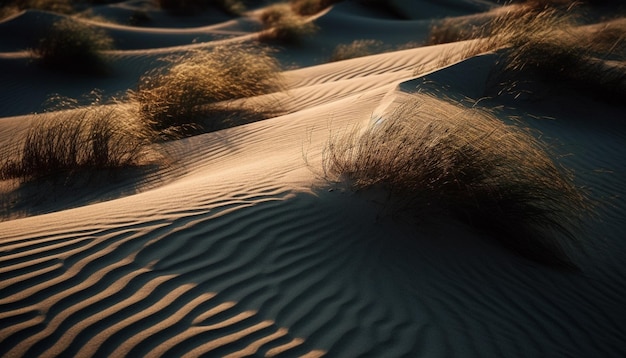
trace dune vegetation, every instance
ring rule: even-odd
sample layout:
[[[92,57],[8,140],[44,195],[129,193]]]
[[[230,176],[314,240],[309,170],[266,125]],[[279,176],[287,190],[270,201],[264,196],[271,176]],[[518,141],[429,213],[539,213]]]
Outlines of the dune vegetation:
[[[140,165],[158,157],[157,152],[151,149],[151,136],[141,124],[127,116],[128,112],[123,107],[94,105],[85,108],[61,111],[49,112],[42,115],[33,115],[30,126],[27,131],[15,138],[11,148],[2,152],[4,157],[0,162],[0,179],[17,179],[21,181],[27,181],[45,178],[59,178],[70,181],[78,175],[85,175],[87,171],[117,169]]]
[[[526,130],[516,125],[504,123],[489,111],[464,107],[460,104],[419,93],[386,117],[361,132],[357,130],[330,140],[322,157],[325,176],[332,181],[346,181],[355,192],[380,188],[389,193],[389,206],[395,210],[416,217],[427,215],[452,215],[487,233],[501,245],[528,258],[556,267],[569,268],[574,267],[567,255],[568,246],[578,244],[575,235],[587,204],[585,197],[577,188],[570,173],[552,159],[545,146]]]
[[[113,39],[103,31],[80,21],[69,18],[65,18],[54,23],[47,33],[31,51],[32,55],[40,65],[51,70],[81,74],[108,74],[107,58],[104,51],[112,49],[114,44]]]
[[[599,6],[597,7],[607,6],[624,5],[623,1],[619,0],[516,0],[511,3],[520,3],[526,6],[531,7],[537,9],[542,9],[548,7],[559,7],[557,6],[565,7],[578,6],[582,5],[589,6]]]
[[[290,4],[294,12],[300,15],[313,15],[327,8],[336,3],[340,2],[342,0],[289,0]]]
[[[472,26],[466,23],[457,23],[451,19],[445,20],[432,28],[428,45],[474,39],[466,44],[462,54],[464,58],[487,52],[497,51],[501,54],[502,64],[495,76],[497,82],[510,86],[519,82],[535,79],[576,88],[608,101],[623,102],[626,98],[626,18],[617,18],[599,25],[582,25],[577,14],[573,9],[547,6],[524,5],[514,7],[502,14],[495,16],[485,23]]]
[[[317,31],[317,27],[313,23],[294,11],[293,7],[288,3],[278,3],[265,8],[260,15],[260,19],[264,29],[260,35],[258,40],[265,41],[280,41],[288,43],[298,43],[303,37],[311,35]]]
[[[32,124],[23,136],[16,137],[10,147],[3,149],[0,159],[0,179],[16,179],[23,181],[61,177],[70,181],[76,174],[84,175],[86,171],[120,168],[141,165],[147,160],[164,157],[154,148],[154,142],[226,128],[271,116],[278,108],[278,103],[253,98],[283,89],[280,66],[266,48],[242,46],[217,47],[210,51],[194,50],[183,55],[167,58],[168,66],[151,71],[142,77],[136,90],[130,90],[126,97],[106,105],[98,102],[84,107],[78,107],[78,101],[67,99],[58,104],[53,110],[42,115],[32,115]]]
[[[362,57],[377,53],[383,52],[384,48],[384,45],[382,41],[375,40],[371,39],[362,39],[360,40],[356,40],[348,44],[340,44],[335,47],[331,56],[331,61],[339,61],[353,58]]]
[[[175,138],[192,134],[217,130],[265,118],[278,109],[278,104],[274,102],[268,103],[253,97],[275,92],[283,89],[279,63],[271,55],[268,49],[242,45],[217,46],[210,50],[194,50],[182,55],[167,59],[168,65],[149,72],[141,78],[136,90],[129,91],[128,95],[129,101],[137,107],[138,115],[147,126],[160,133],[163,138]]]
[[[67,0],[9,0],[7,1],[3,1],[0,5],[3,8],[11,8],[19,11],[27,9],[33,9],[49,11],[57,13],[69,14],[75,12],[74,6],[77,1]]]
[[[331,62],[367,56],[389,52],[405,50],[419,47],[422,45],[416,42],[407,42],[396,46],[390,45],[386,45],[383,41],[372,39],[359,39],[348,43],[338,44],[334,49],[329,59]]]

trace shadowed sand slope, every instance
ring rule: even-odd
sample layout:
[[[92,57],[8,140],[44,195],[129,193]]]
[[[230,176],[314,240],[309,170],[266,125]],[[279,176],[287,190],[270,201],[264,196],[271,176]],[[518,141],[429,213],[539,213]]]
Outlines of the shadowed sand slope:
[[[495,6],[487,1],[422,1],[414,8],[411,1],[393,1],[408,19],[400,20],[353,2],[342,3],[313,19],[322,30],[299,45],[282,45],[277,55],[285,64],[301,57],[298,68],[283,72],[287,91],[267,95],[284,104],[280,117],[159,144],[168,161],[145,177],[128,171],[121,181],[100,180],[75,190],[86,197],[72,198],[73,187],[55,187],[53,182],[0,185],[0,209],[19,218],[0,222],[0,357],[240,357],[244,356],[417,357],[621,357],[626,350],[624,297],[626,293],[626,225],[626,169],[626,131],[623,107],[599,102],[578,93],[551,93],[529,100],[493,95],[492,74],[499,57],[485,54],[460,62],[466,42],[409,49],[314,66],[310,55],[320,43],[331,48],[344,40],[331,38],[343,19],[359,30],[344,30],[345,40],[361,39],[361,29],[390,27],[380,38],[394,38],[396,31],[412,28],[418,38],[425,38],[429,20],[414,9],[425,9],[428,17],[475,14]],[[344,182],[325,181],[322,164],[328,141],[359,127],[370,125],[392,113],[408,96],[426,94],[459,100],[464,105],[499,109],[498,118],[529,128],[553,150],[553,157],[574,172],[576,185],[584,188],[596,205],[580,231],[581,248],[572,255],[581,272],[563,272],[550,269],[494,245],[486,233],[444,214],[408,218],[392,210],[385,192],[353,193]],[[189,19],[192,24],[206,16],[206,26],[183,26],[186,21],[150,7],[154,22],[148,27],[99,23],[118,40],[130,41],[111,52],[115,75],[106,78],[70,77],[36,68],[14,41],[1,44],[0,63],[10,65],[11,71],[0,74],[0,145],[10,143],[40,116],[16,116],[34,112],[51,91],[81,95],[98,86],[109,96],[134,87],[139,76],[155,66],[161,56],[236,41],[251,41],[256,35],[256,19],[207,14]],[[59,15],[30,10],[0,24],[0,29],[33,22],[34,14],[50,20]],[[131,1],[99,6],[96,13],[125,15],[142,2]],[[41,202],[18,202],[21,194],[39,190]]]

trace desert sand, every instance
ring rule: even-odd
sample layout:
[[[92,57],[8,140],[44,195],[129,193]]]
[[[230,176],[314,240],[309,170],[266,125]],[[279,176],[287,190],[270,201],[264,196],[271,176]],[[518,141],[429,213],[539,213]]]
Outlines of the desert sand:
[[[422,47],[433,21],[449,16],[475,22],[503,6],[489,1],[392,1],[394,13],[353,1],[340,2],[308,18],[319,30],[297,43],[269,42],[282,66],[286,90],[267,95],[282,107],[272,118],[157,144],[168,158],[144,175],[129,171],[110,179],[106,176],[78,183],[2,181],[0,193],[0,357],[195,357],[199,356],[466,357],[620,357],[626,352],[626,240],[626,123],[623,103],[609,103],[579,91],[532,90],[535,95],[494,95],[488,87],[490,73],[498,64],[497,55],[483,54],[463,59],[464,41]],[[555,153],[594,202],[593,215],[587,216],[579,232],[581,245],[570,252],[578,271],[555,270],[492,243],[484,232],[454,218],[437,216],[408,220],[388,209],[385,197],[352,191],[347,183],[330,181],[324,176],[323,162],[328,141],[357,127],[372,125],[414,94],[463,99],[475,106],[498,108],[533,130]],[[38,30],[70,15],[35,9],[21,10],[0,21],[0,145],[7,147],[48,109],[46,100],[56,94],[77,99],[97,88],[104,102],[135,87],[140,76],[161,63],[164,56],[240,43],[255,43],[262,30],[257,15],[268,5],[257,1],[239,18],[212,8],[193,16],[173,16],[148,1],[131,0],[90,6],[92,16],[79,19],[108,33],[116,44],[109,52],[111,73],[106,76],[69,75],[37,66],[28,50]],[[361,39],[379,40],[386,52],[329,63],[334,48]],[[141,26],[124,23],[135,11],[142,11],[151,19]]]

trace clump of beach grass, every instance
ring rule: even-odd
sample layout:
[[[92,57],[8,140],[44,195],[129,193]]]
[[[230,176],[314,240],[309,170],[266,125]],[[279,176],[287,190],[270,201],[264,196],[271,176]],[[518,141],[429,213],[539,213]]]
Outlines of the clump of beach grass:
[[[11,0],[7,1],[3,1],[0,6],[4,8],[15,9],[19,11],[27,9],[32,9],[43,10],[57,13],[66,14],[70,14],[75,12],[74,6],[76,2],[71,0]]]
[[[72,179],[90,172],[102,170],[114,170],[138,166],[158,158],[157,152],[153,150],[151,145],[153,137],[138,121],[128,116],[129,112],[121,107],[92,105],[85,108],[51,112],[32,116],[30,127],[13,141],[13,150],[3,150],[4,159],[0,163],[0,180],[15,179],[23,182],[46,178],[53,178],[71,181]]]
[[[613,7],[617,6],[624,5],[623,1],[619,0],[520,0],[516,1],[513,1],[513,3],[520,3],[527,7],[535,9],[544,9],[550,7],[561,7],[565,8],[575,6],[585,6],[598,7],[609,6]]]
[[[525,6],[516,5],[507,7],[505,11],[499,10],[483,20],[478,22],[471,22],[463,19],[447,18],[439,21],[432,26],[426,45],[430,45],[471,40],[463,48],[463,57],[467,58],[475,55],[507,48],[513,48],[518,43],[548,35],[561,28],[570,29],[573,23],[573,16],[564,16],[561,11],[551,8],[538,11]]]
[[[147,126],[160,133],[164,139],[180,137],[205,132],[209,132],[268,117],[278,109],[275,102],[269,103],[257,97],[284,89],[279,63],[266,48],[243,45],[229,45],[214,48],[210,50],[196,50],[167,59],[167,66],[150,71],[141,78],[137,90],[129,91],[128,98],[137,108],[138,115]]]
[[[259,36],[260,41],[269,41],[276,40],[291,43],[298,43],[303,37],[311,35],[317,31],[317,27],[310,21],[295,12],[289,3],[278,3],[265,8],[260,15],[260,19],[263,25],[264,29]]]
[[[55,22],[47,33],[31,51],[33,57],[43,66],[50,69],[71,73],[86,74],[106,74],[108,71],[106,54],[104,52],[113,48],[113,39],[103,31],[78,20],[67,18]]]
[[[494,74],[495,82],[507,85],[521,81],[539,80],[584,91],[605,100],[621,102],[626,98],[626,19],[620,18],[601,24],[580,26],[577,15],[569,10],[550,7],[542,7],[538,10],[533,7],[521,6],[512,6],[510,10],[494,17],[486,23],[479,26],[454,26],[454,20],[447,20],[432,29],[430,44],[446,42],[469,40],[462,49],[462,58],[468,58],[482,53],[496,51],[501,54],[501,62],[498,69]],[[449,64],[442,58],[441,65]],[[450,61],[456,60],[450,57]]]
[[[603,24],[580,26],[575,15],[552,9],[545,9],[538,12],[528,11],[520,15],[512,23],[503,18],[497,19],[492,23],[488,41],[492,47],[504,46],[502,52],[503,63],[501,71],[497,75],[500,82],[514,82],[522,78],[537,78],[548,82],[565,85],[594,95],[602,99],[619,102],[626,98],[626,19],[617,19]]]
[[[368,39],[359,39],[361,40],[356,40],[348,44],[341,44],[337,45],[333,52],[331,56],[331,61],[339,61],[353,58],[362,57],[377,53],[383,52],[385,48],[383,42],[378,40]]]
[[[583,91],[600,99],[623,104],[626,99],[626,20],[620,19],[595,28],[582,28],[574,26],[561,25],[541,33],[529,33],[525,38],[515,38],[512,46],[503,53],[505,63],[502,70],[498,75],[500,82],[514,82],[522,78],[535,78]]]
[[[504,123],[490,111],[466,107],[458,103],[419,93],[393,112],[362,131],[356,130],[330,140],[323,154],[323,167],[326,178],[334,182],[345,181],[355,192],[383,188],[389,195],[389,207],[416,217],[428,215],[450,215],[490,234],[497,243],[523,256],[544,264],[562,268],[575,268],[567,253],[569,249],[579,244],[576,235],[587,204],[585,197],[575,185],[571,174],[551,158],[546,147],[528,131],[517,125]]]
[[[14,15],[19,13],[21,11],[20,9],[17,5],[13,4],[7,4],[0,6],[0,20],[3,20]]]
[[[291,0],[289,1],[293,11],[297,14],[307,16],[316,14],[329,7],[336,3],[340,2],[342,0]]]

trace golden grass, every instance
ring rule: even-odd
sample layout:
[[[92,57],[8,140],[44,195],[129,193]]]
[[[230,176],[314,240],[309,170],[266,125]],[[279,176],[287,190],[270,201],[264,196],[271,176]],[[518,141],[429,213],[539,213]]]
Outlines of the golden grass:
[[[50,69],[71,73],[88,74],[104,74],[108,72],[106,55],[102,52],[113,48],[113,40],[105,32],[77,20],[67,18],[55,22],[44,37],[40,41],[38,45],[31,50],[32,56],[43,66]]]
[[[333,52],[331,56],[331,61],[339,61],[353,58],[362,57],[377,53],[383,52],[385,49],[383,42],[378,40],[368,39],[362,39],[353,41],[349,44],[341,44],[337,45]]]
[[[340,2],[342,0],[288,0],[291,6],[293,11],[297,14],[307,16],[316,14],[329,7],[336,3]]]
[[[251,97],[272,93],[283,89],[279,63],[273,58],[268,50],[264,48],[240,45],[219,46],[209,51],[197,50],[168,60],[169,66],[151,71],[141,78],[137,90],[129,92],[129,100],[138,107],[138,115],[148,126],[161,133],[164,138],[176,137],[217,130],[265,118],[278,109],[276,103],[265,103],[261,101],[254,101]],[[255,106],[246,106],[246,100]],[[239,104],[234,104],[232,100],[239,100]]]
[[[488,37],[487,28],[486,24],[490,21],[488,20],[482,21],[478,23],[455,18],[445,18],[434,23],[431,27],[425,45],[428,46],[446,43],[450,43],[455,42]]]
[[[0,162],[0,179],[16,179],[27,181],[45,178],[59,178],[70,181],[76,177],[82,175],[87,171],[117,169],[141,165],[157,153],[151,150],[151,136],[141,124],[134,119],[121,107],[92,105],[87,108],[44,113],[46,114],[31,117],[32,124],[24,134],[15,139],[13,150],[2,151],[4,157]]]
[[[579,25],[577,13],[550,7],[542,7],[538,10],[532,7],[522,6],[513,6],[511,10],[495,17],[481,26],[465,26],[448,19],[433,28],[429,44],[476,39],[464,45],[462,57],[466,58],[486,52],[500,51],[502,60],[501,68],[495,76],[496,81],[507,84],[537,79],[584,91],[605,100],[620,102],[626,101],[626,18],[616,19],[606,23],[593,26],[585,26]],[[442,66],[456,60],[451,56],[444,56],[440,62]]]
[[[333,51],[330,57],[330,61],[340,61],[348,59],[368,56],[388,52],[399,51],[421,47],[422,45],[416,42],[408,42],[397,45],[386,45],[383,41],[372,39],[359,39],[347,44],[338,44]]]
[[[609,6],[613,7],[618,6],[624,6],[623,0],[523,0],[521,1],[512,1],[515,3],[521,3],[525,6],[531,8],[541,10],[550,7],[560,7],[564,8],[576,6],[585,6],[598,7]]]
[[[21,11],[19,7],[17,5],[13,4],[8,4],[0,6],[0,21],[1,21],[14,15],[19,13]]]
[[[556,31],[566,31],[572,27],[573,18],[563,16],[561,12],[555,9],[550,9],[539,11],[523,6],[510,6],[506,11],[500,12],[484,22],[472,23],[452,18],[444,19],[433,26],[429,35],[429,39],[426,45],[431,45],[469,40],[477,40],[468,43],[462,51],[465,58],[479,54],[506,48],[512,48],[517,44],[552,34]]]
[[[360,191],[381,188],[389,193],[390,206],[418,217],[435,214],[451,215],[490,233],[494,240],[513,251],[533,260],[556,267],[573,268],[565,247],[577,243],[575,235],[587,204],[585,198],[574,185],[571,174],[552,160],[544,145],[526,130],[511,124],[505,124],[489,111],[466,107],[428,95],[418,94],[387,117],[361,132],[355,131],[330,140],[323,154],[323,166],[326,177],[333,181],[346,181],[353,190]]]
[[[2,3],[2,7],[15,8],[19,10],[32,9],[36,9],[65,14],[70,14],[75,11],[74,6],[77,1],[67,0],[10,0]]]
[[[264,41],[269,41],[276,40],[291,43],[298,43],[303,37],[311,35],[317,31],[317,27],[313,23],[296,13],[288,3],[278,3],[265,8],[259,16],[265,30],[259,35],[259,40]]]

